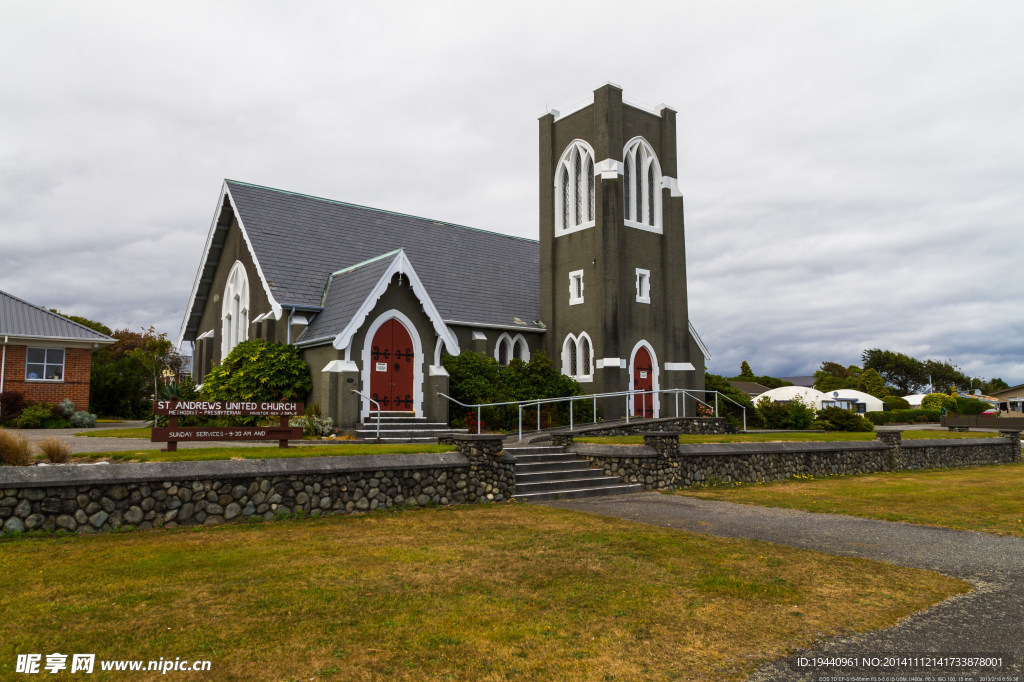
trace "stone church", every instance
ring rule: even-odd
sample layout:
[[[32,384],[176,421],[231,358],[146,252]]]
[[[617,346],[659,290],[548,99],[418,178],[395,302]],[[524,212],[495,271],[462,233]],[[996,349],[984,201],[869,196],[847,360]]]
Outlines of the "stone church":
[[[621,89],[609,83],[596,90],[590,103],[569,113],[549,112],[539,120],[539,242],[428,219],[229,180],[224,182],[191,292],[178,343],[192,343],[196,383],[240,341],[253,337],[296,346],[311,369],[314,385],[309,399],[343,428],[367,419],[377,407],[354,389],[374,398],[383,411],[407,412],[437,422],[448,420],[448,374],[441,365],[442,352],[457,354],[466,349],[490,355],[502,364],[542,351],[592,394],[632,389],[703,388],[706,351],[688,319],[683,204],[677,180],[676,112],[664,105],[653,111],[624,102]],[[662,413],[659,399],[604,400],[597,405],[603,418]]]

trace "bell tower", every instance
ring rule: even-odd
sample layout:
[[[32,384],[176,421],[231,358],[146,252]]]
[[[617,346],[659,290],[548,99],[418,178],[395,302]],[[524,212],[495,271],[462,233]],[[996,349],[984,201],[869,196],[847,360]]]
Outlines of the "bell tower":
[[[587,393],[616,392],[631,389],[704,388],[705,351],[688,320],[683,203],[677,180],[676,111],[663,105],[652,111],[623,101],[621,87],[608,83],[594,91],[592,103],[565,114],[552,110],[540,118],[540,303],[542,320],[547,327],[543,349],[563,372],[578,379]],[[674,407],[662,408],[663,399],[649,396],[634,403],[605,400],[598,408],[604,418],[618,418],[625,414],[670,416]]]

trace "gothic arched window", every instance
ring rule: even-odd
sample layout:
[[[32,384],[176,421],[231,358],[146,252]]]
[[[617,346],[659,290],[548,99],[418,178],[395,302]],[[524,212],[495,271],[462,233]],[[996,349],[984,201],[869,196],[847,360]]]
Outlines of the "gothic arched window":
[[[570,333],[564,340],[562,350],[562,373],[581,382],[588,382],[593,380],[594,356],[593,347],[590,337],[585,331],[578,336]]]
[[[249,300],[249,287],[248,280],[244,265],[240,261],[236,261],[229,272],[223,295],[222,306],[222,346],[221,359],[225,358],[239,342],[247,340],[248,336]]]
[[[556,235],[593,226],[595,218],[595,176],[594,153],[590,146],[582,140],[574,140],[566,149],[558,163],[555,175],[555,199]]]
[[[624,160],[623,191],[625,221],[627,225],[655,231],[662,231],[662,212],[660,187],[662,179],[660,165],[652,148],[643,138],[637,137],[632,139],[625,147],[623,156]]]

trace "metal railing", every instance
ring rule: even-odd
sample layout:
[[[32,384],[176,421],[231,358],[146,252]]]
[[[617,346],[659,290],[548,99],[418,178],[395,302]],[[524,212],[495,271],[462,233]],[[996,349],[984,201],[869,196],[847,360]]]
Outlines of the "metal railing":
[[[376,442],[380,444],[380,426],[381,414],[380,403],[364,393],[354,389],[353,388],[352,393],[359,395],[375,405],[377,408],[377,419],[376,438]]]
[[[651,405],[652,413],[655,406],[654,394],[673,394],[675,399],[675,417],[685,416],[685,400],[681,414],[679,400],[680,395],[690,398],[709,409],[713,409],[715,417],[719,417],[719,405],[718,398],[721,392],[699,389],[675,389],[628,390],[624,391],[552,398],[477,404],[466,404],[438,391],[438,395],[464,408],[476,410],[477,435],[481,433],[482,425],[481,412],[484,407],[517,406],[518,416],[518,440],[522,441],[523,429],[523,414],[525,409],[536,408],[537,416],[537,431],[541,430],[541,407],[565,402],[569,402],[569,429],[573,429],[575,425],[574,405],[578,401],[592,401],[593,423],[597,424],[597,400],[603,398],[626,397],[625,421],[628,425],[631,416],[637,417],[635,402],[636,396],[641,396],[641,415],[647,414],[647,395],[652,397]],[[743,430],[746,430],[746,408],[722,393],[721,397],[741,408],[743,419]],[[698,397],[693,393],[714,394],[714,407]]]

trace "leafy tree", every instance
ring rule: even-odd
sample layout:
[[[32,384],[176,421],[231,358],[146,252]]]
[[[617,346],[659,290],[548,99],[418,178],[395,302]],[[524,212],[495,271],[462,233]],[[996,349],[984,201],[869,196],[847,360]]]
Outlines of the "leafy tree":
[[[895,389],[894,393],[902,395],[917,393],[927,384],[926,372],[922,362],[904,354],[880,349],[868,349],[862,352],[862,359],[865,370],[872,369],[878,372],[887,384]]]
[[[127,356],[139,364],[153,380],[153,396],[157,396],[160,377],[166,369],[176,373],[182,365],[182,359],[174,348],[173,344],[167,337],[166,333],[156,333],[155,327],[151,326],[143,331],[143,343],[127,351]]]
[[[877,398],[882,399],[891,393],[880,374],[875,369],[865,369],[857,379],[857,390],[867,393]]]
[[[901,397],[892,395],[890,394],[883,397],[882,398],[886,410],[901,410],[910,409],[910,403],[905,399]]]
[[[705,389],[711,391],[718,391],[727,397],[746,408],[746,421],[748,427],[753,427],[763,426],[763,419],[750,398],[746,393],[731,386],[724,377],[705,372]],[[735,426],[742,426],[743,410],[727,400],[720,400],[719,405],[719,415],[725,418]]]
[[[927,359],[924,363],[924,372],[927,376],[934,390],[940,392],[949,393],[955,386],[964,389],[971,385],[971,378],[966,375],[956,366],[949,362],[943,362]]]
[[[67,318],[75,322],[107,336],[112,336],[113,333],[111,329],[102,323],[83,317],[74,315],[67,315],[54,308],[50,308],[49,311]]]
[[[151,372],[140,360],[148,354],[147,347],[153,348],[160,344],[160,336],[151,328],[138,332],[125,329],[112,332],[111,336],[117,340],[115,344],[101,348],[93,353],[91,367],[90,408],[100,415],[132,418],[145,418],[150,410],[149,398],[153,389],[150,383]]]
[[[852,374],[850,369],[834,362],[826,361],[822,363],[819,371],[841,379],[851,378]]]
[[[993,392],[1009,388],[1009,384],[1000,378],[995,378],[983,383],[981,387],[982,392],[987,394]]]
[[[741,371],[738,378],[744,379],[750,381],[754,380],[755,376],[747,361],[743,360],[741,366]]]
[[[312,383],[309,366],[299,356],[298,349],[290,345],[271,343],[261,339],[252,339],[238,343],[225,359],[205,376],[200,396],[205,400],[248,401],[303,401],[312,389]]]

